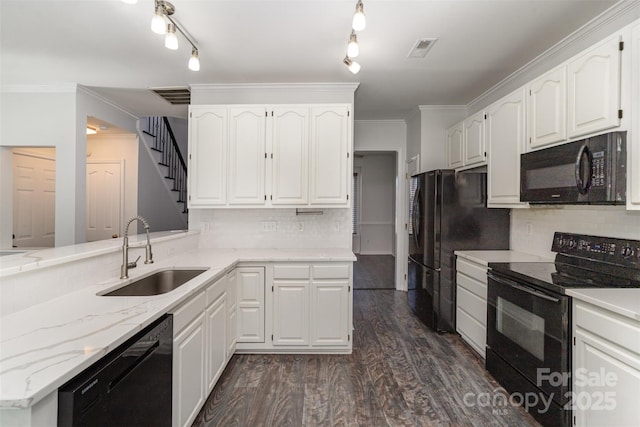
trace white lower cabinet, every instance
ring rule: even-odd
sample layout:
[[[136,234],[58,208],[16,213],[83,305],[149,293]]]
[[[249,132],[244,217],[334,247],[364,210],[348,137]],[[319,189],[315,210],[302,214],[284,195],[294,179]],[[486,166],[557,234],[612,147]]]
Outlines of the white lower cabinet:
[[[486,316],[487,294],[487,266],[464,259],[458,258],[456,264],[456,329],[464,341],[484,358],[486,350]]]
[[[312,284],[311,307],[311,346],[344,346],[349,345],[350,339],[349,320],[350,280],[323,280],[315,279]]]
[[[207,305],[205,318],[206,328],[206,361],[205,366],[207,385],[206,392],[207,396],[211,391],[226,365],[227,359],[227,323],[228,319],[227,308],[227,284],[226,277],[210,285],[206,291]]]
[[[238,295],[237,310],[237,343],[262,343],[265,341],[264,324],[264,300],[265,278],[265,271],[264,267],[240,267],[236,269],[236,283]]]
[[[237,293],[236,272],[235,270],[226,275],[227,289],[226,309],[227,313],[227,332],[226,336],[227,354],[227,360],[229,360],[235,351],[237,339]]]
[[[205,374],[206,345],[205,318],[205,293],[203,291],[183,305],[173,313],[174,328],[173,355],[172,419],[172,426],[190,426],[206,399],[205,391],[206,387]]]
[[[274,280],[272,289],[273,295],[273,331],[272,340],[274,346],[307,346],[309,342],[309,281],[280,281]]]
[[[573,303],[574,334],[573,369],[573,387],[571,403],[573,407],[574,425],[579,426],[637,426],[640,420],[640,406],[637,401],[640,394],[640,321],[626,317],[574,298]]]

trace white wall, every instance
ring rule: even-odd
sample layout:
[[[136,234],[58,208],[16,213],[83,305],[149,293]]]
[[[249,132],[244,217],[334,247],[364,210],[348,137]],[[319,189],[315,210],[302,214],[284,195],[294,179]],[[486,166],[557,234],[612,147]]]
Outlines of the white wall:
[[[124,221],[138,214],[138,140],[136,134],[108,134],[104,135],[96,134],[87,137],[87,162],[96,161],[119,161],[124,160],[124,192],[123,221]],[[129,230],[130,234],[137,234],[137,223],[132,223]],[[124,231],[122,228],[118,235],[123,235]],[[127,224],[123,223],[122,227]]]
[[[415,110],[405,119],[407,132],[406,157],[409,160],[421,154],[422,146],[421,126],[422,116],[419,108],[415,108]],[[421,170],[421,165],[418,165],[418,169]]]
[[[554,232],[558,231],[591,235],[622,238],[640,240],[640,211],[626,211],[624,207],[600,206],[565,206],[561,208],[547,208],[513,209],[511,216],[511,249],[542,256],[553,257],[554,253],[550,251]]]
[[[395,241],[394,237],[395,211],[396,162],[395,153],[381,153],[376,152],[357,155],[354,160],[354,166],[361,168],[361,202],[359,235],[360,233],[360,253],[364,255],[371,254],[385,254],[395,255]]]

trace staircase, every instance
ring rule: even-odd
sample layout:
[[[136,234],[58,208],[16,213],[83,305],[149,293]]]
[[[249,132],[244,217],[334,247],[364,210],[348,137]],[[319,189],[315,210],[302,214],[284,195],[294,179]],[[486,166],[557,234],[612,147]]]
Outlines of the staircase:
[[[180,204],[180,208],[185,216],[188,212],[187,203],[187,165],[180,151],[173,132],[167,117],[159,117],[148,117],[140,120],[139,126],[142,133],[146,135],[145,142],[150,149],[154,153],[154,157],[160,168],[161,172],[164,176],[167,185],[171,192],[174,192],[176,196],[176,202]]]

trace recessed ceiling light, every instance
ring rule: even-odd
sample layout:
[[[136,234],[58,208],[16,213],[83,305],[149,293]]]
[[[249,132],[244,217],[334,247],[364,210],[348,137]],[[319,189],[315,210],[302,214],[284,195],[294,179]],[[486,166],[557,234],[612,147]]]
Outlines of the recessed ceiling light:
[[[407,56],[409,58],[424,58],[429,50],[431,49],[437,40],[437,38],[424,38],[418,40],[414,45]]]

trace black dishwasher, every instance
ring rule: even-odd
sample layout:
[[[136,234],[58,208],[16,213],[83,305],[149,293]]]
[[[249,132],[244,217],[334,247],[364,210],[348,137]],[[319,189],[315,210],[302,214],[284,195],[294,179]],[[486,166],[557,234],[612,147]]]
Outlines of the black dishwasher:
[[[58,426],[170,426],[172,415],[172,360],[173,354],[172,331],[172,315],[165,315],[65,384],[58,390]]]

